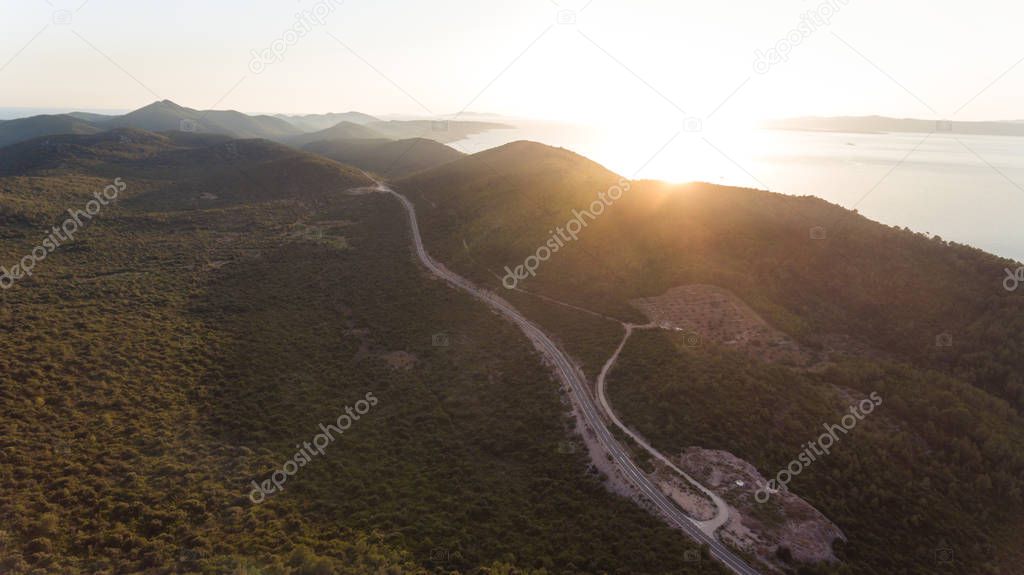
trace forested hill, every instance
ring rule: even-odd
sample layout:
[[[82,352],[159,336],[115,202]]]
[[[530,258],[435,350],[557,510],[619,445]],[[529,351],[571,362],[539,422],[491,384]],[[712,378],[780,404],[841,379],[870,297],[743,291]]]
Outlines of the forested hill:
[[[704,184],[673,185],[648,181],[630,182],[567,150],[520,141],[399,180],[395,186],[415,200],[428,249],[444,262],[512,300],[559,339],[592,378],[619,344],[623,329],[615,323],[538,297],[543,296],[640,324],[648,322],[629,302],[638,297],[657,296],[676,286],[696,284],[726,289],[808,350],[815,366],[780,364],[745,353],[733,343],[711,341],[669,331],[643,331],[633,336],[610,375],[609,392],[623,419],[665,453],[678,454],[693,446],[727,451],[755,466],[766,477],[781,469],[828,423],[840,417],[855,398],[879,391],[886,404],[840,448],[794,480],[789,487],[837,524],[849,539],[835,544],[839,564],[790,567],[805,573],[946,574],[1013,572],[1024,549],[1017,534],[1024,525],[1024,293],[1004,290],[1005,268],[1017,265],[967,246],[880,224],[820,199]],[[515,285],[536,295],[510,291],[501,285],[509,270],[531,264],[537,276],[526,274]],[[783,510],[770,506],[752,508],[759,521],[781,522]],[[577,239],[555,239],[559,228],[575,230]]]
[[[1006,268],[1016,264],[968,246],[954,244],[913,231],[886,226],[819,199],[703,184],[674,185],[638,180],[608,209],[578,234],[579,240],[560,250],[521,286],[581,304],[623,314],[631,313],[627,300],[660,294],[675,285],[709,282],[732,290],[775,324],[812,346],[822,347],[824,335],[839,333],[859,338],[875,347],[924,364],[941,367],[1024,409],[1024,290],[1009,292],[1002,286]],[[493,282],[545,244],[554,231],[618,183],[621,178],[595,163],[570,151],[519,141],[397,181],[397,187],[416,198],[428,240],[446,259],[480,280]],[[956,344],[951,348],[936,346],[937,337],[950,334]]]
[[[585,455],[553,376],[520,331],[469,297],[428,278],[412,257],[408,219],[396,200],[366,191],[371,181],[354,167],[267,141],[123,129],[100,134],[47,137],[0,151],[0,266],[19,264],[72,209],[81,209],[117,177],[123,186],[117,198],[13,285],[4,277],[0,299],[0,574],[186,573],[362,574],[545,573],[715,574],[725,572],[690,540],[632,501],[609,492]],[[256,504],[251,483],[266,480],[296,457],[296,444],[308,442],[370,392],[379,403],[275,493]]]

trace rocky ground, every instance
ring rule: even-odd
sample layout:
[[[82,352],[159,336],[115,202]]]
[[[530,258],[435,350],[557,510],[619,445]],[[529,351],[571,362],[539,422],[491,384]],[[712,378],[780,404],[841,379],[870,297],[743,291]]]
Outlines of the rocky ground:
[[[795,562],[812,563],[834,561],[833,542],[846,537],[839,528],[811,505],[793,493],[785,490],[771,496],[767,502],[758,502],[754,496],[758,487],[767,481],[752,465],[727,452],[693,447],[681,454],[678,465],[724,498],[731,508],[730,521],[719,531],[722,539],[756,554],[767,561],[778,562],[780,555],[789,555]]]

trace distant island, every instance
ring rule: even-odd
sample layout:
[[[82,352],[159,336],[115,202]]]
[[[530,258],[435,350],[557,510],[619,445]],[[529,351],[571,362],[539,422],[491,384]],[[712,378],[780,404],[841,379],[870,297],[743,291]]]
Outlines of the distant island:
[[[763,123],[763,128],[779,130],[862,133],[929,133],[933,132],[978,135],[990,135],[1024,137],[1024,121],[964,121],[891,118],[880,116],[860,116],[858,117],[804,117],[773,120]]]

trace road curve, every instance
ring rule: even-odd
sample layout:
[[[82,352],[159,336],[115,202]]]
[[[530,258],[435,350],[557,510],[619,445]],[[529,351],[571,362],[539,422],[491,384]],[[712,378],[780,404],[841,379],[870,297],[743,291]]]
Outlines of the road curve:
[[[717,511],[714,518],[704,521],[692,520],[706,534],[713,537],[715,532],[723,525],[728,522],[730,514],[728,506],[722,498],[699,482],[677,466],[673,462],[652,446],[641,436],[630,429],[617,417],[606,396],[606,384],[607,376],[624,348],[634,329],[645,329],[656,328],[657,324],[638,325],[627,323],[622,323],[626,333],[613,354],[604,365],[597,379],[596,386],[596,393],[598,402],[605,414],[620,430],[631,438],[641,447],[692,485],[698,490],[714,502]]]
[[[621,444],[612,436],[587,390],[586,380],[564,352],[538,327],[497,294],[481,288],[450,270],[430,256],[425,250],[416,215],[415,206],[404,196],[378,180],[376,190],[393,195],[399,200],[408,213],[416,254],[423,265],[434,274],[453,286],[483,301],[521,329],[534,345],[553,365],[559,378],[569,387],[573,400],[588,426],[623,474],[665,517],[671,524],[681,529],[695,541],[708,546],[711,555],[739,575],[759,575],[758,571],[750,566],[718,540],[702,531],[696,522],[684,513],[655,486],[630,458]]]

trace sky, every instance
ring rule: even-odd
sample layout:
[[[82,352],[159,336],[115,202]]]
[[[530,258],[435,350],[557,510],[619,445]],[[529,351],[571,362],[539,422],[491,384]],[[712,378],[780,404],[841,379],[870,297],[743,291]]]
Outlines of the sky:
[[[250,113],[318,113],[357,110],[372,114],[451,115],[466,111],[594,124],[685,122],[690,116],[716,122],[744,124],[770,118],[811,115],[876,115],[963,120],[1024,119],[1024,45],[1019,42],[1024,5],[997,0],[901,0],[895,3],[876,0],[726,0],[697,2],[674,0],[217,0],[0,0],[0,107],[128,110],[165,98],[195,109],[234,109]]]

